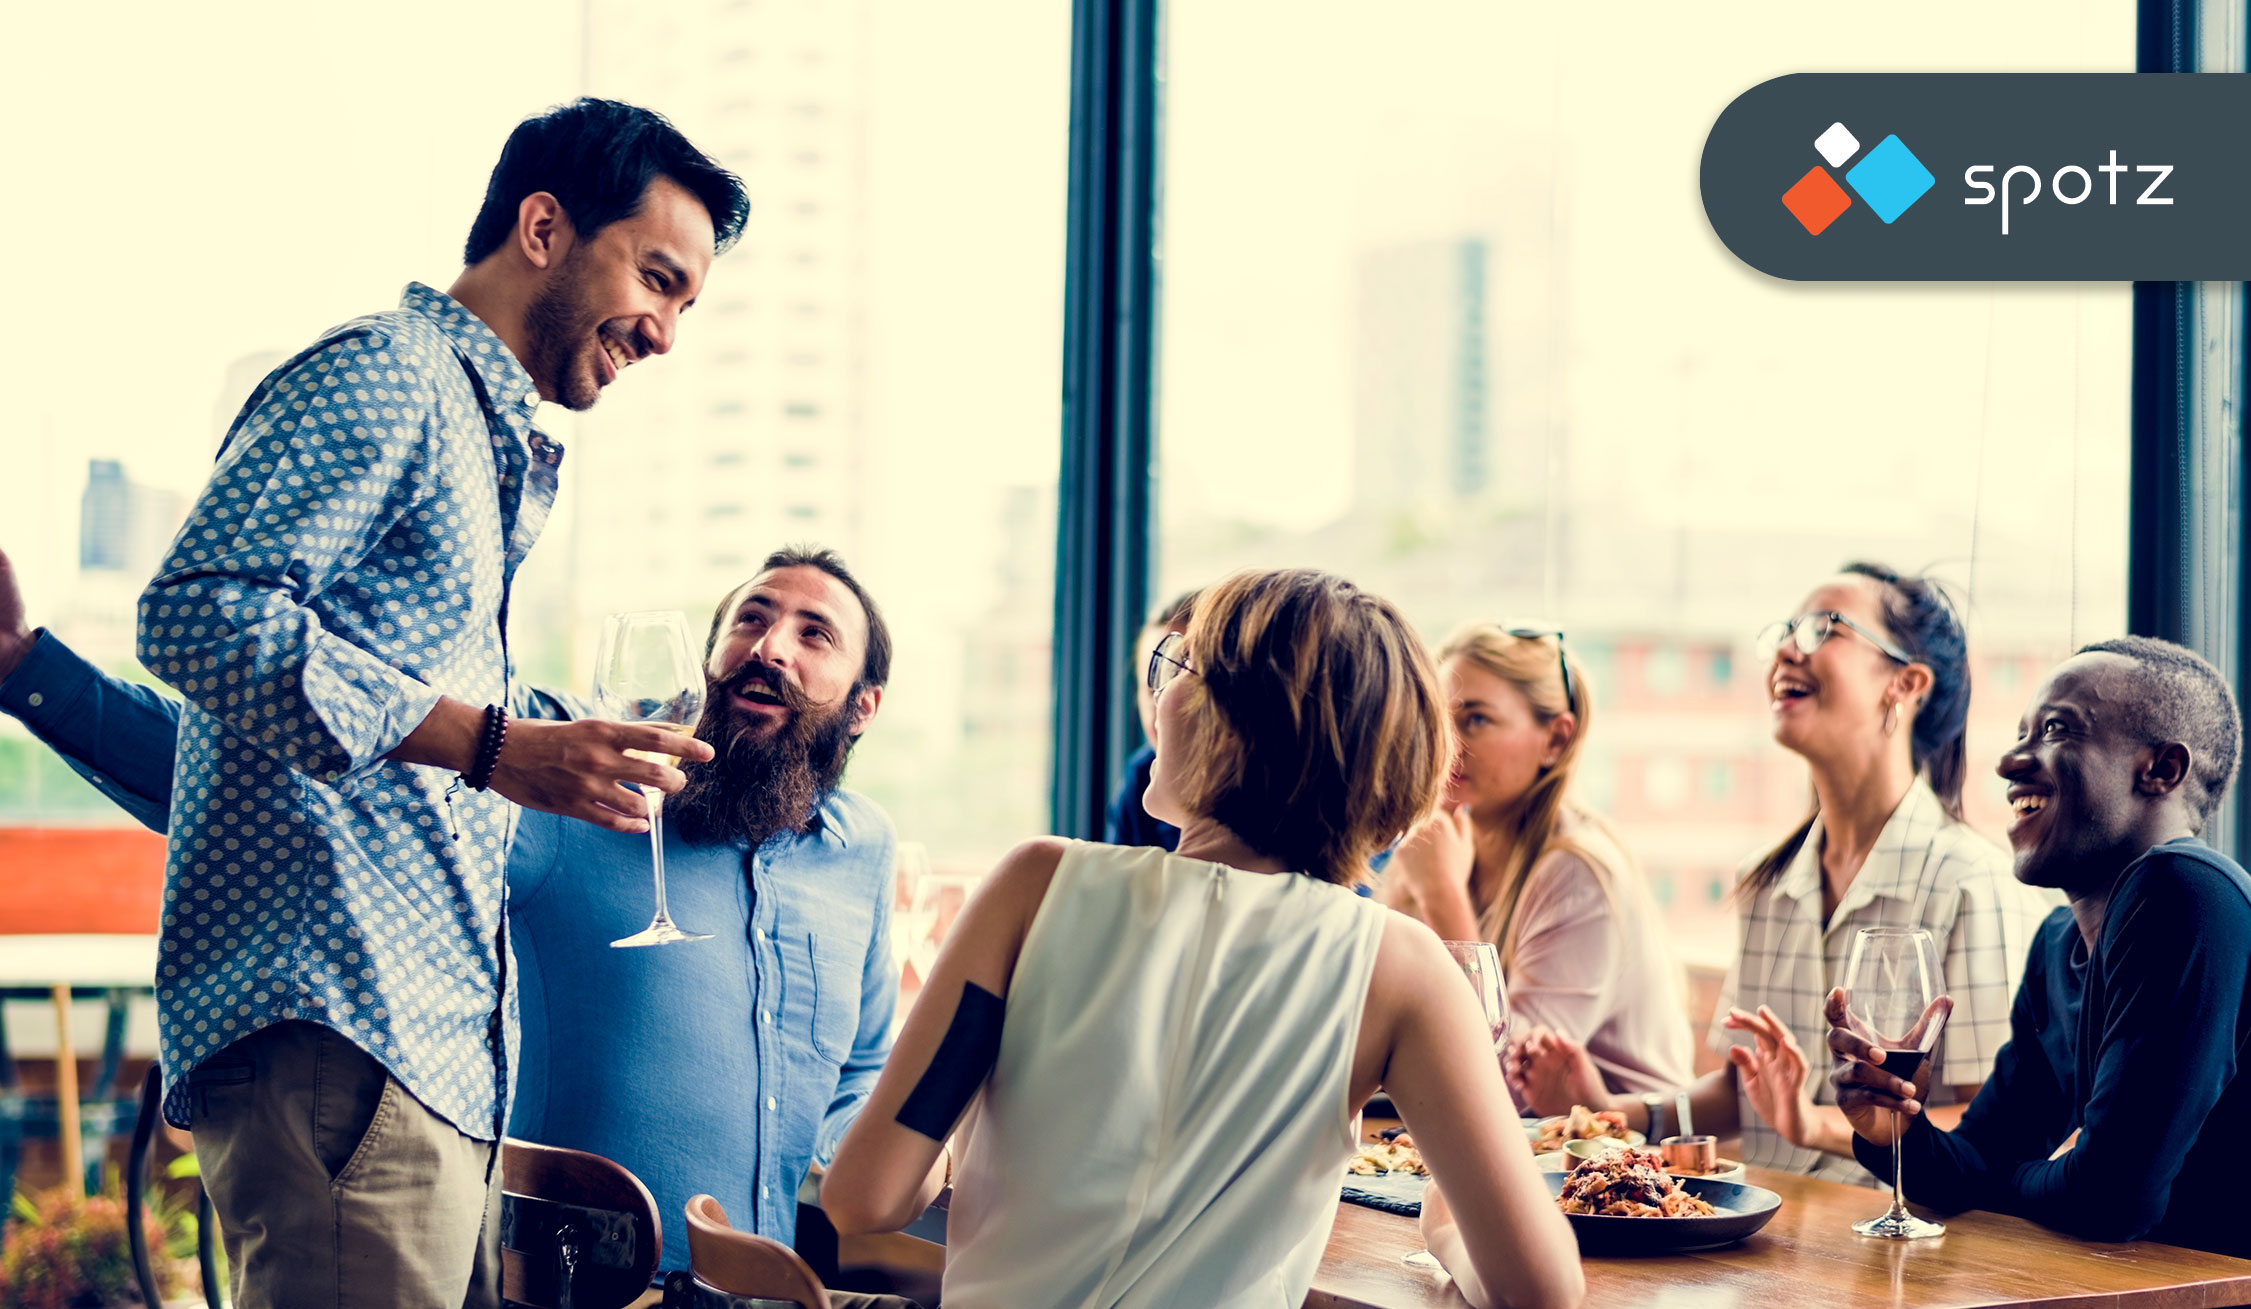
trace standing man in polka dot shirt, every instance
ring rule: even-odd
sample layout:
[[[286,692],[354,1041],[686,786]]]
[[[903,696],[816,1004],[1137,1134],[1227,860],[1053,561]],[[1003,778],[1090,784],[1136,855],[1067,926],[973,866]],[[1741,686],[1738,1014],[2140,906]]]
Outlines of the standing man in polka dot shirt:
[[[562,450],[531,423],[539,400],[585,410],[625,367],[667,350],[715,255],[737,238],[749,208],[740,184],[654,113],[616,102],[581,100],[526,121],[510,135],[468,239],[464,270],[446,293],[410,284],[400,307],[338,326],[269,376],[237,415],[210,481],[141,601],[138,652],[145,666],[183,695],[157,984],[167,1120],[191,1128],[237,1279],[237,1306],[498,1306],[498,1152],[512,1058],[502,865],[518,804],[628,833],[647,829],[635,782],[680,790],[680,771],[625,756],[630,747],[707,760],[708,745],[646,725],[511,720],[506,625],[511,581],[552,507]]]

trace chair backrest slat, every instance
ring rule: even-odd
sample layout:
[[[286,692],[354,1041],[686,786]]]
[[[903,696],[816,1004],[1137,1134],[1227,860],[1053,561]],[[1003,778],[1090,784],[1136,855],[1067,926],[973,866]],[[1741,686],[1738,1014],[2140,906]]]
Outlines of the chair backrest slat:
[[[662,1255],[662,1226],[654,1199],[637,1177],[622,1165],[590,1153],[512,1139],[504,1142],[502,1158],[504,1205],[503,1285],[508,1304],[534,1309],[619,1309],[647,1293]],[[562,1283],[558,1238],[567,1232],[576,1254],[567,1294]]]

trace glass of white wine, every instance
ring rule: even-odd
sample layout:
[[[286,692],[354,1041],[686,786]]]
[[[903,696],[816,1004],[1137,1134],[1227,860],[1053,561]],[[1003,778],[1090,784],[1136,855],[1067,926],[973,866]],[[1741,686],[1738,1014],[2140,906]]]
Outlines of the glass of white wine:
[[[680,611],[644,611],[612,614],[606,617],[597,658],[595,696],[597,712],[611,720],[664,725],[691,734],[700,718],[707,690],[704,674],[691,653],[685,616]],[[656,905],[652,923],[641,932],[612,942],[613,947],[637,947],[710,939],[710,935],[686,932],[672,922],[666,904],[662,811],[663,792],[645,785],[642,789],[649,811]],[[680,757],[636,750],[628,755],[677,767]]]

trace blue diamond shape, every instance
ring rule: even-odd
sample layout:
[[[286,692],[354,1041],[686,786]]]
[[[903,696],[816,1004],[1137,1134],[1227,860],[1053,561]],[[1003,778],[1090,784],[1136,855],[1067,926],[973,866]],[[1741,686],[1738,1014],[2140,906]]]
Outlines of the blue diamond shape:
[[[1887,226],[1908,209],[1934,185],[1934,177],[1896,135],[1889,136],[1865,154],[1861,161],[1846,173],[1846,181]]]

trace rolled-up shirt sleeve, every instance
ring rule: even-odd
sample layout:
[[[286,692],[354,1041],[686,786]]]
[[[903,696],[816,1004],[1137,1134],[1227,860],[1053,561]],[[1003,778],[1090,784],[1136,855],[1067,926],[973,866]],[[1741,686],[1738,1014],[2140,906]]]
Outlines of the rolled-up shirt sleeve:
[[[376,765],[429,715],[440,694],[383,656],[325,627],[318,601],[323,592],[349,575],[392,530],[419,531],[409,522],[431,470],[439,423],[426,367],[383,368],[386,344],[355,335],[327,341],[273,379],[242,424],[139,606],[138,655],[148,669],[245,742],[318,781],[339,785]],[[414,578],[353,579],[367,584],[412,585]],[[379,632],[360,637],[381,644]]]

